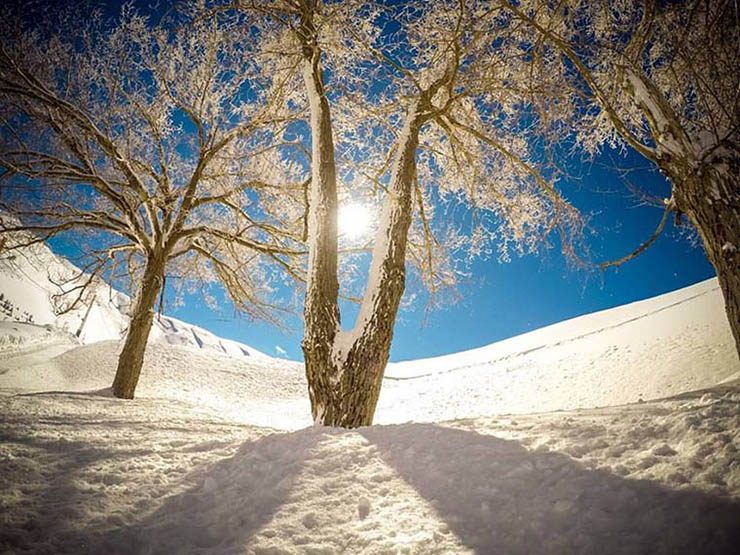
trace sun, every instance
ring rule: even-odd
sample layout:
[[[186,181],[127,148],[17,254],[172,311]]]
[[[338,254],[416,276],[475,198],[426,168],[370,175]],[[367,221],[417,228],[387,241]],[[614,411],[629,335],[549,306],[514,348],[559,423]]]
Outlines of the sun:
[[[338,215],[338,231],[340,236],[352,240],[358,239],[368,232],[371,219],[371,215],[369,210],[366,206],[356,203],[352,203],[340,207]]]

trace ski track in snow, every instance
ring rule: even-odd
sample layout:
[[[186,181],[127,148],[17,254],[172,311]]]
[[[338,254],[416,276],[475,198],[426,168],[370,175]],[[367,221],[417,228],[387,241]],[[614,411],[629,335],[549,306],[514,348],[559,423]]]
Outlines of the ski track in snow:
[[[135,401],[113,399],[110,389],[120,347],[120,315],[105,304],[96,315],[104,340],[78,346],[69,336],[28,324],[0,323],[0,423],[0,553],[285,554],[395,553],[570,554],[735,553],[740,540],[740,379],[740,367],[714,279],[667,295],[571,320],[469,352],[390,365],[376,414],[378,425],[353,431],[312,426],[302,365],[273,358],[166,316],[148,347]],[[23,290],[22,281],[14,281],[10,290],[17,297]],[[33,290],[43,290],[43,278],[36,275]]]

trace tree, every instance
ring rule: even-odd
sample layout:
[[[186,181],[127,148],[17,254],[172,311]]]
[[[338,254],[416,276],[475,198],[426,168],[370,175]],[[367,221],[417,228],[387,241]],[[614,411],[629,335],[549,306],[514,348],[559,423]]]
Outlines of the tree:
[[[527,70],[518,36],[500,22],[500,12],[484,1],[454,1],[389,3],[355,0],[329,4],[314,0],[244,0],[223,6],[222,11],[263,16],[257,31],[251,26],[247,32],[261,40],[263,52],[275,55],[273,78],[301,87],[310,109],[310,186],[308,218],[308,262],[302,345],[314,421],[320,424],[348,427],[371,425],[389,352],[395,319],[406,283],[407,260],[412,262],[432,289],[456,278],[449,254],[481,255],[496,247],[504,259],[510,251],[533,252],[554,231],[564,252],[572,254],[583,221],[555,187],[557,172],[549,165],[545,147],[534,139],[556,132],[540,114],[561,110],[560,76],[556,73],[530,90],[519,87]],[[366,287],[355,326],[347,332],[340,326],[337,211],[340,201],[352,198],[380,204]]]
[[[716,270],[732,332],[740,356],[740,118],[740,19],[737,2],[726,0],[688,0],[669,2],[627,0],[618,2],[600,1],[567,1],[555,3],[538,0],[515,3],[503,0],[495,4],[506,9],[512,22],[525,24],[539,35],[528,43],[534,56],[559,56],[571,89],[582,97],[579,115],[585,115],[587,125],[579,124],[578,143],[592,153],[606,143],[627,145],[655,164],[672,185],[672,196],[665,201],[665,212],[655,236],[661,231],[669,212],[674,211],[678,220],[684,214],[699,232],[707,257]]]
[[[277,144],[264,149],[264,140],[300,116],[302,106],[286,107],[276,82],[254,94],[251,87],[260,86],[250,41],[234,41],[231,29],[216,19],[201,17],[194,3],[153,24],[126,6],[117,22],[105,22],[99,12],[68,11],[18,16],[18,10],[4,21],[5,32],[0,40],[0,164],[3,186],[0,234],[13,238],[15,249],[65,233],[93,233],[95,249],[89,252],[84,274],[73,282],[71,308],[83,298],[84,289],[102,275],[112,282],[126,276],[136,297],[112,390],[120,398],[134,398],[157,298],[162,294],[166,272],[201,281],[220,280],[237,307],[255,317],[272,318],[271,306],[265,299],[270,286],[264,268],[269,263],[291,270],[290,257],[301,253],[286,246],[303,227],[292,215],[304,205],[290,205],[294,196],[302,200],[305,184],[288,182],[285,157],[276,154]]]

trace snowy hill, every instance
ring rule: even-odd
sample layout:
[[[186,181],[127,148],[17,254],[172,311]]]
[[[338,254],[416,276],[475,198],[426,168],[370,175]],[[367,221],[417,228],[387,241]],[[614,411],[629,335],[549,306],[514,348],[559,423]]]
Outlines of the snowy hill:
[[[724,304],[716,277],[663,295],[567,320],[479,348],[459,353],[427,359],[422,359],[390,365],[386,374],[398,377],[414,377],[496,362],[518,354],[524,354],[568,343],[586,340],[578,346],[578,350],[585,348],[596,350],[610,343],[633,344],[637,342],[663,343],[672,340],[685,340],[690,343],[720,343],[719,348],[724,350],[729,330],[727,323],[723,318]]]
[[[0,354],[0,553],[248,553],[252,554],[333,553],[735,553],[740,537],[740,369],[715,279],[665,295],[574,319],[464,353],[389,365],[373,427],[350,431],[311,426],[303,365],[265,356],[168,317],[163,319],[148,349],[136,400],[123,402],[108,394],[125,319],[120,298],[112,305],[101,290],[98,327],[114,337],[85,336],[79,345],[56,327],[75,332],[83,316],[53,317],[49,303],[48,251],[38,251],[44,264],[2,260],[0,289],[17,310],[0,328],[6,350]],[[34,325],[16,321],[33,314]]]
[[[490,414],[521,413],[616,405],[663,397],[708,387],[740,376],[740,365],[724,310],[723,299],[715,278],[664,295],[572,319],[477,349],[445,356],[389,365],[379,407],[379,422],[391,422],[384,415],[412,402],[414,419],[429,421]]]
[[[9,256],[0,257],[0,337],[6,337],[4,344],[8,347],[35,340],[39,333],[30,326],[10,326],[8,322],[50,326],[66,331],[75,336],[82,345],[108,340],[119,340],[124,334],[128,324],[127,313],[130,301],[127,295],[112,289],[101,283],[92,287],[89,297],[90,301],[81,303],[77,308],[63,315],[55,314],[55,297],[63,290],[59,283],[79,274],[79,270],[69,261],[54,254],[46,245],[38,244]],[[162,342],[222,353],[235,358],[249,356],[263,358],[271,358],[252,347],[235,341],[218,337],[204,329],[167,316],[156,318],[150,338],[150,342]],[[4,345],[0,341],[0,352]]]

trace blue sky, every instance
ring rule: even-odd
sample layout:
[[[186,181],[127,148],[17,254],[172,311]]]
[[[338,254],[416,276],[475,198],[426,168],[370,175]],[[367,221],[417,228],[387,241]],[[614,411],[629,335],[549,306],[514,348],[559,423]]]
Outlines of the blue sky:
[[[676,229],[671,219],[661,237],[644,253],[616,270],[570,270],[556,247],[541,255],[516,258],[505,265],[494,260],[478,261],[471,267],[472,279],[460,287],[461,301],[427,315],[423,302],[413,310],[402,310],[397,319],[391,355],[393,361],[435,356],[477,347],[569,318],[661,294],[713,276],[714,272],[700,246],[692,245],[687,233]],[[633,153],[626,156],[610,152],[588,165],[577,164],[581,179],[560,184],[565,197],[591,217],[592,234],[588,239],[594,262],[616,259],[632,251],[652,234],[662,214],[659,208],[642,206],[623,184],[617,171],[608,168],[609,164],[646,168],[648,162]],[[164,306],[168,314],[206,328],[219,335],[241,341],[274,356],[278,347],[291,359],[300,360],[301,321],[298,316],[286,320],[293,332],[287,333],[276,328],[237,317],[228,302],[222,301],[222,311],[212,311],[197,297],[188,297],[185,307]],[[634,184],[656,196],[669,196],[669,186],[658,173],[645,169],[629,174]],[[343,315],[344,328],[353,320],[356,309],[346,306]],[[118,11],[117,3],[111,1],[105,10],[112,16]]]
[[[461,301],[427,315],[423,302],[413,310],[401,310],[397,320],[391,352],[391,361],[420,358],[450,353],[477,347],[573,317],[647,298],[695,283],[713,276],[714,272],[701,247],[693,243],[687,229],[676,229],[671,217],[663,233],[647,251],[616,269],[573,270],[568,268],[562,255],[556,248],[541,254],[512,259],[508,264],[487,260],[474,263],[470,282],[460,286]],[[562,184],[565,196],[591,218],[590,248],[594,262],[618,258],[632,251],[653,233],[663,213],[659,208],[642,205],[621,181],[619,172],[607,166],[642,168],[630,173],[630,181],[655,196],[669,196],[669,184],[656,172],[648,170],[646,161],[635,154],[625,156],[609,152],[581,169],[587,173],[578,180]],[[266,325],[234,317],[233,310],[225,302],[222,312],[212,312],[199,298],[190,298],[186,306],[167,312],[179,318],[207,328],[217,334],[246,343],[275,356],[278,345],[291,359],[302,360],[300,318],[288,319],[294,331],[288,334]],[[351,305],[345,304],[342,315],[344,327],[351,323],[356,312]]]

